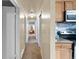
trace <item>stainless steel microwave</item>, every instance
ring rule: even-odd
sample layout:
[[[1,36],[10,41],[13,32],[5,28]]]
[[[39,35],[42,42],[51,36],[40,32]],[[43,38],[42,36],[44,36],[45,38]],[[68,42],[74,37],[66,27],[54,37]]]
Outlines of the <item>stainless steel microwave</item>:
[[[67,10],[66,12],[65,19],[66,17],[66,22],[76,22],[76,10]]]

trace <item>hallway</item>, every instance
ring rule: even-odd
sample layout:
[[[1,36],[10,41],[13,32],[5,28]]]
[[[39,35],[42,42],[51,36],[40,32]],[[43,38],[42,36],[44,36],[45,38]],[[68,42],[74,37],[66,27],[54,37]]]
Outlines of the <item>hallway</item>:
[[[41,55],[40,46],[39,48],[37,43],[29,43],[27,44],[26,44],[24,53],[22,59],[42,59]]]
[[[55,44],[54,35],[54,31],[52,31],[54,28],[54,22],[55,24],[54,19],[55,19],[54,14],[55,0],[9,0],[11,1],[7,0],[8,1],[3,0],[4,4],[6,5],[7,5],[7,1],[10,2],[11,5],[8,4],[7,8],[8,9],[4,8],[2,20],[3,20],[3,25],[2,23],[3,27],[3,52],[2,50],[3,54],[3,59],[55,59],[55,56],[52,57],[51,54],[53,54],[54,56],[55,52]],[[1,6],[4,7],[6,6]],[[30,42],[32,43],[27,43]],[[52,50],[51,52],[49,51]],[[53,44],[53,48],[52,46]],[[6,4],[5,3],[6,1]]]

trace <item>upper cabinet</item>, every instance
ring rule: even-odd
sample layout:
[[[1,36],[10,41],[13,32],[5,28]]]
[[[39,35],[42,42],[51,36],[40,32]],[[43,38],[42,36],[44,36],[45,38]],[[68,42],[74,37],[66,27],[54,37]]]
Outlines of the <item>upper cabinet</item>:
[[[76,0],[73,0],[73,7],[75,11],[76,9]]]
[[[74,1],[67,1],[63,2],[65,3],[65,10],[76,10],[76,0],[72,0]]]
[[[55,6],[56,10],[56,14],[55,19],[56,17],[56,22],[63,22],[64,20],[64,12],[67,10],[76,10],[76,0],[56,0],[56,5]]]
[[[56,5],[56,21],[59,22],[63,21],[64,9],[64,3],[62,2],[57,2]]]
[[[64,7],[65,5],[65,10],[73,10],[73,2],[71,1],[67,1],[63,3],[65,4]]]

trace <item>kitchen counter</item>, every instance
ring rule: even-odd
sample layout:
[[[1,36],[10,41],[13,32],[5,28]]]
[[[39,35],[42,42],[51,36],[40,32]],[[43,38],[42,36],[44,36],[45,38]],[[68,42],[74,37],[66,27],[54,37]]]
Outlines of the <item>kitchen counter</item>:
[[[58,40],[57,38],[55,42],[58,43],[65,43],[68,44],[66,43],[71,44],[74,42],[66,39],[60,39]]]

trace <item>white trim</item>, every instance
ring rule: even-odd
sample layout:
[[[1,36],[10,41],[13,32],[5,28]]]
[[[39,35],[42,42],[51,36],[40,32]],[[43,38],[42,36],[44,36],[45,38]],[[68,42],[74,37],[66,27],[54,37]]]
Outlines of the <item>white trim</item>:
[[[26,23],[25,21],[26,29],[26,36],[25,43],[28,43],[28,20],[26,15]]]
[[[13,4],[14,6],[20,8],[20,12],[22,10],[24,14],[25,12],[25,11],[21,3],[16,0],[10,0]]]
[[[19,7],[20,7],[17,1],[15,0],[10,0],[13,4],[14,6]]]
[[[15,24],[16,24],[15,27],[15,33],[16,39],[15,37],[16,41],[16,59],[21,59],[20,46],[20,36],[19,38],[20,33],[20,29],[19,24],[20,26],[20,19],[19,21],[20,17],[19,19],[20,11],[19,7],[20,7],[19,3],[15,0],[10,0],[16,8],[16,13]]]
[[[21,59],[22,59],[24,51],[25,51],[25,47],[23,50],[22,48],[21,55]]]
[[[55,16],[54,18],[55,12],[55,0],[50,0],[50,13],[51,17],[50,24],[50,59],[56,59],[56,54],[55,51],[56,53],[55,48]]]
[[[38,34],[37,35],[38,39],[37,37],[38,41],[39,48],[40,46],[40,18],[38,14],[37,16],[37,25],[38,23],[37,28],[38,26],[37,31]]]
[[[19,16],[19,14],[20,16],[19,11],[20,13],[19,8],[16,8],[16,22],[15,20],[16,27],[15,31],[16,29],[16,35],[15,33],[16,37],[16,59],[21,59],[20,48],[20,25],[19,27],[20,23],[20,22],[19,18],[20,20]]]

